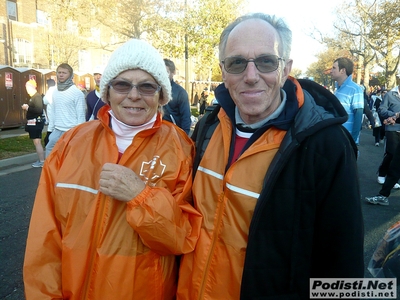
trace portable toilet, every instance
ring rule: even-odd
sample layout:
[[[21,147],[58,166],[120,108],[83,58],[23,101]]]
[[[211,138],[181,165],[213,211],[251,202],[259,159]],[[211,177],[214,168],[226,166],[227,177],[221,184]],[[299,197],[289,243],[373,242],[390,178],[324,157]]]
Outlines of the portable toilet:
[[[56,82],[57,82],[57,79],[56,72],[50,69],[38,69],[36,70],[42,74],[43,91],[44,95],[47,91],[48,89],[47,83],[47,80],[52,79]]]
[[[22,104],[26,103],[21,96],[21,90],[26,92],[25,89],[25,84],[21,87],[21,73],[16,69],[7,65],[0,65],[0,129],[7,128],[14,128],[22,126],[25,124],[25,116],[24,112],[21,108]]]
[[[21,74],[21,87],[22,85],[21,94],[22,99],[23,97],[24,103],[28,103],[30,99],[30,97],[25,88],[25,83],[30,80],[35,80],[37,84],[37,92],[42,95],[44,95],[45,89],[44,87],[45,83],[43,79],[42,73],[35,69],[29,68],[16,68]]]
[[[81,89],[85,89],[88,91],[92,90],[94,88],[94,84],[93,75],[89,73],[77,72],[74,73],[74,78],[73,80],[77,87],[78,87]]]

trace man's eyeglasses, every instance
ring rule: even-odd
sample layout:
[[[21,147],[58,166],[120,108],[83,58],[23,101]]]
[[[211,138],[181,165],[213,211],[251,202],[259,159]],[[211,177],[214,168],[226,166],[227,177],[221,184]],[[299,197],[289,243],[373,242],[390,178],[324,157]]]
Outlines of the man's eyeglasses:
[[[243,72],[246,68],[248,63],[253,62],[258,70],[262,73],[268,73],[277,70],[280,60],[284,61],[284,59],[275,55],[264,55],[266,56],[261,56],[254,59],[246,59],[242,57],[228,57],[223,61],[224,67],[227,72],[233,74],[239,74]]]
[[[127,81],[116,79],[111,81],[110,80],[109,86],[118,93],[123,94],[129,94],[132,89],[132,88],[136,88],[139,94],[142,95],[146,96],[150,96],[154,95],[161,90],[161,86],[160,86],[155,83],[146,82],[135,85]]]

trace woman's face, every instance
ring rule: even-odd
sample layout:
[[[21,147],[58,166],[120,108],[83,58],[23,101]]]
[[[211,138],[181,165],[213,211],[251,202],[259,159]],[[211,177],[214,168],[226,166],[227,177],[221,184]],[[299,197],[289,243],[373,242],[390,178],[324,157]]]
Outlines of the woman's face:
[[[144,83],[148,86],[158,86],[158,84],[150,74],[140,69],[128,70],[121,73],[114,79],[112,80],[113,84],[117,83],[114,89],[111,85],[108,90],[107,99],[116,118],[120,121],[128,125],[135,126],[141,125],[149,122],[158,111],[160,94],[159,89],[152,95],[146,95],[140,94],[138,89],[136,86]],[[117,92],[118,86],[127,86],[127,83],[135,86],[127,93]]]

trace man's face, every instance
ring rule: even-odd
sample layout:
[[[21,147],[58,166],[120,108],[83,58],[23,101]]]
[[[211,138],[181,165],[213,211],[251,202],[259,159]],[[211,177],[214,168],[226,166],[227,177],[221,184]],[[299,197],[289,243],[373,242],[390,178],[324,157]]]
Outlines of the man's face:
[[[166,69],[170,80],[172,80],[174,75],[170,70],[168,66],[166,66]]]
[[[331,69],[331,78],[336,81],[337,81],[343,78],[343,73],[345,70],[346,69],[339,70],[339,67],[338,62],[334,62],[334,63]]]
[[[263,73],[258,70],[253,62],[249,62],[245,70],[239,74],[232,74],[227,72],[222,63],[220,66],[222,71],[222,75],[225,85],[229,92],[239,111],[241,117],[246,124],[252,124],[264,119],[275,111],[281,103],[280,89],[284,84],[291,70],[292,60],[287,60],[286,63],[280,60],[277,70],[267,73]],[[281,58],[279,44],[279,37],[276,31],[271,25],[264,21],[255,19],[251,19],[243,22],[236,26],[229,35],[224,55],[224,59],[228,57],[237,56],[247,59],[254,59],[264,55],[275,55]]]
[[[69,70],[64,68],[58,68],[57,71],[57,81],[60,83],[64,83],[71,75]]]
[[[98,73],[95,73],[93,79],[94,77],[94,79],[96,86],[100,86],[100,82],[101,80],[102,74]]]

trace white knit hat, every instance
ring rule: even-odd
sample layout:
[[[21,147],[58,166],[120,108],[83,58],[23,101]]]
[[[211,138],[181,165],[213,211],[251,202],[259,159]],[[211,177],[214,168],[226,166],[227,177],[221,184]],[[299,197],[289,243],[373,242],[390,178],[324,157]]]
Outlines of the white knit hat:
[[[156,81],[162,88],[162,92],[163,98],[159,100],[160,105],[166,105],[171,98],[171,85],[164,61],[159,52],[153,47],[146,42],[136,39],[131,39],[113,52],[102,74],[100,85],[101,100],[106,101],[107,98],[108,83],[122,72],[133,69],[140,69],[145,71],[152,75]]]

